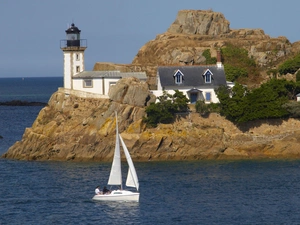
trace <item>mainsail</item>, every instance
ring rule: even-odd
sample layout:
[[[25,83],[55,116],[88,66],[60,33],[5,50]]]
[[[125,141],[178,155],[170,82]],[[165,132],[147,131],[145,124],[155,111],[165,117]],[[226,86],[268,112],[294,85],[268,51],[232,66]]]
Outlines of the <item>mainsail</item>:
[[[122,181],[121,164],[120,147],[119,138],[118,127],[117,114],[116,116],[116,139],[115,148],[114,157],[113,161],[109,178],[108,183],[108,185],[120,185],[122,190]]]

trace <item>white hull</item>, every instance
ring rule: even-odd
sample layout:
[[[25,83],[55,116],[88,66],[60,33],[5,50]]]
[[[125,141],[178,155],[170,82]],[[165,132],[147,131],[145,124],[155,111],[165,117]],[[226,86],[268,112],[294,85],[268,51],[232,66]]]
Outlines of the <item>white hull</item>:
[[[115,190],[110,193],[111,194],[95,195],[93,198],[93,200],[102,201],[132,201],[139,202],[139,197],[140,193],[123,190]]]

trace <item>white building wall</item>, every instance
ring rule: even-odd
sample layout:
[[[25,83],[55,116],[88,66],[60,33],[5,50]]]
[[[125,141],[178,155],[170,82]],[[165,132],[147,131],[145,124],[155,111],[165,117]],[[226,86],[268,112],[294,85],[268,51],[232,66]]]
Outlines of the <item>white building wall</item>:
[[[64,88],[66,88],[71,89],[72,87],[71,72],[72,74],[71,67],[71,53],[69,52],[64,52]]]
[[[72,77],[76,74],[80,72],[84,71],[84,51],[69,51],[67,50],[62,52],[64,52],[64,88],[73,89]]]
[[[74,90],[85,91],[91,93],[99,94],[103,94],[102,85],[102,79],[98,78],[100,79],[93,79],[92,82],[92,87],[85,87],[84,84],[84,79],[73,79],[73,88]]]
[[[105,86],[104,94],[107,95],[108,95],[110,86],[114,85],[118,82],[117,81],[121,79],[122,78],[106,78],[104,81],[104,88]]]
[[[91,93],[99,94],[108,96],[110,86],[114,85],[120,78],[93,78],[92,81],[92,87],[84,87],[84,79],[73,79],[73,88],[74,90],[83,91]],[[87,80],[89,80],[88,77]]]
[[[72,71],[73,71],[72,75],[74,75],[80,72],[84,71],[84,53],[81,51],[75,51],[71,53],[71,57],[72,63],[71,61]],[[77,68],[78,66],[79,70]]]
[[[211,97],[211,101],[207,101],[205,100],[206,103],[211,103],[209,102],[215,103],[219,103],[219,99],[218,99],[216,94],[214,90],[214,89],[209,88],[207,89],[201,89],[202,92],[205,99],[206,93],[210,93]]]
[[[218,103],[219,101],[215,92],[213,88],[212,90],[211,88],[209,89],[198,89],[202,91],[203,98],[204,97],[205,99],[206,93],[210,93],[211,95],[211,101],[205,101],[206,103],[210,103],[210,102],[214,103]],[[163,90],[155,90],[151,91],[156,97],[162,96],[163,94]],[[191,89],[176,89],[181,92],[189,99],[190,99],[190,97],[187,92]],[[164,90],[168,93],[172,95],[175,93],[175,90]],[[156,100],[157,102],[159,101],[157,100]]]

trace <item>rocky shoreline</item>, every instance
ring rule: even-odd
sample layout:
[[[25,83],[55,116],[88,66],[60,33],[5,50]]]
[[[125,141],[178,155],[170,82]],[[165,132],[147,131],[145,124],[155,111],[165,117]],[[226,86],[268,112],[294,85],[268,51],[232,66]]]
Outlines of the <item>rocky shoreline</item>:
[[[141,119],[145,116],[145,106],[153,100],[147,89],[147,84],[139,82],[136,78],[127,78],[119,81],[110,92],[109,99],[91,98],[83,98],[68,94],[62,89],[53,94],[46,107],[41,110],[31,128],[27,128],[21,140],[15,143],[2,157],[11,159],[26,160],[38,160],[43,161],[47,160],[68,161],[111,161],[114,149],[115,133],[115,124],[114,111],[118,111],[119,130],[131,154],[134,161],[202,160],[207,159],[221,160],[228,159],[300,159],[300,121],[296,119],[278,120],[280,119],[258,121],[237,126],[218,114],[211,114],[208,118],[204,118],[195,112],[178,116],[173,124],[160,124],[155,128],[146,128]]]

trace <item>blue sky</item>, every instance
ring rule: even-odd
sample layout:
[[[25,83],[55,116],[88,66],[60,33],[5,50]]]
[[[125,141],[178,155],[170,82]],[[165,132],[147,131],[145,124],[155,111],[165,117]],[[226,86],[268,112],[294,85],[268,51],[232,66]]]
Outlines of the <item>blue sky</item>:
[[[284,1],[270,0],[253,0],[249,1],[233,0],[147,0],[63,0],[59,1],[47,0],[0,0],[0,41],[1,45],[0,52],[0,77],[24,77],[63,76],[63,55],[60,49],[60,40],[65,38],[65,31],[72,22],[81,29],[81,39],[87,39],[88,48],[85,52],[85,62],[86,70],[92,70],[95,62],[130,63],[141,47],[157,35],[165,32],[175,19],[178,11],[183,9],[206,10],[211,9],[216,12],[221,12],[230,23],[230,29],[249,28],[262,28],[270,37],[286,36],[292,43],[300,40],[299,12],[300,0],[288,0]]]

